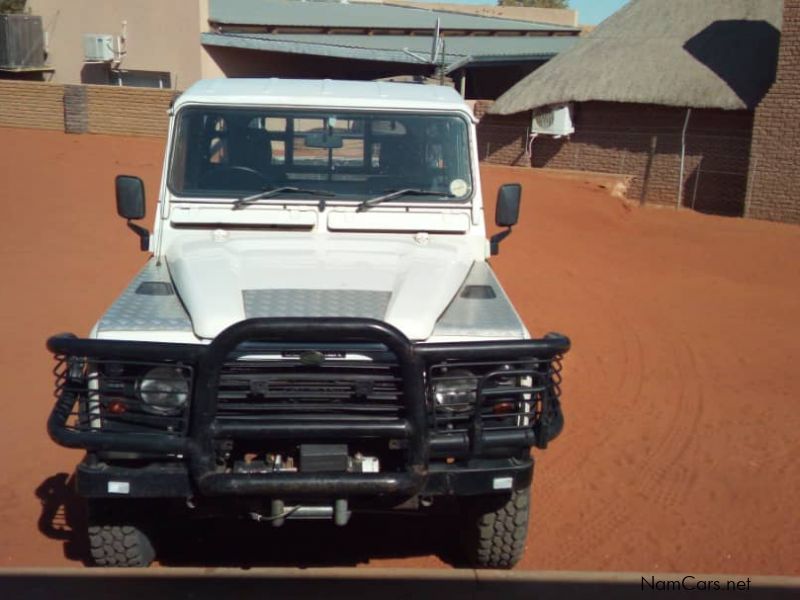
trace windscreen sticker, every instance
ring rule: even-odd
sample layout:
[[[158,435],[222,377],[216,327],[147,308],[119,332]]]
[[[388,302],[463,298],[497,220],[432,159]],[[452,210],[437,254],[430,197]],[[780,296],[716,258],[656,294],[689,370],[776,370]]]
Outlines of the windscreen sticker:
[[[465,196],[468,192],[469,188],[467,182],[462,179],[454,179],[450,184],[449,188],[452,195],[456,197],[461,197]]]

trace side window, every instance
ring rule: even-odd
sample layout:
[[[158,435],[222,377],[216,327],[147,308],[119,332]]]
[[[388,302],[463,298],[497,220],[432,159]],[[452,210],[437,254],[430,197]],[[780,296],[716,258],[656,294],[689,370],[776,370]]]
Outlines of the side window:
[[[282,117],[267,117],[262,120],[264,121],[263,128],[268,131],[272,133],[285,133],[287,130],[287,119]]]

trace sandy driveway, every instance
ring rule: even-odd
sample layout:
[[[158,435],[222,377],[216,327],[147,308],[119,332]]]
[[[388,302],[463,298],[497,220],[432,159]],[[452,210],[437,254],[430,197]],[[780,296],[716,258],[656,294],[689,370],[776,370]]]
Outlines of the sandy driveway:
[[[521,568],[542,569],[713,572],[800,575],[800,521],[796,504],[800,494],[800,411],[796,410],[800,389],[800,227],[712,217],[686,212],[626,207],[594,184],[550,178],[528,170],[485,167],[484,189],[493,200],[498,183],[521,180],[525,191],[522,221],[492,263],[532,332],[555,330],[572,336],[574,348],[565,361],[564,401],[568,425],[562,437],[538,457],[530,546]],[[163,141],[0,129],[0,201],[4,218],[0,248],[0,307],[3,331],[0,353],[3,417],[0,423],[0,565],[80,565],[81,543],[72,536],[59,505],[64,498],[63,479],[81,455],[50,443],[43,426],[52,404],[51,360],[44,348],[45,337],[60,330],[85,334],[145,259],[114,209],[113,178],[118,172],[144,176],[151,203],[158,186]],[[212,528],[186,537],[190,550],[174,549],[165,562],[172,564],[218,564],[248,558],[256,564],[322,563],[415,566],[447,565],[443,539],[420,521],[384,524],[368,520],[345,530],[288,528],[267,539],[243,531],[236,538]],[[80,523],[80,510],[73,509],[69,522]]]

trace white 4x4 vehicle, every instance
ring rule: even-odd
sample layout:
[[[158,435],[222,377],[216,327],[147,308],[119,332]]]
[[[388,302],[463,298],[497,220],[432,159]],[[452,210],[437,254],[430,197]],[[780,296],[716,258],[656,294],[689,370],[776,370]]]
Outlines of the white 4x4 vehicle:
[[[557,333],[532,340],[486,261],[517,220],[521,187],[509,184],[500,189],[495,223],[507,229],[487,242],[473,114],[451,88],[392,83],[239,79],[201,81],[180,96],[171,108],[167,151],[153,234],[133,222],[145,213],[143,182],[130,176],[117,177],[117,208],[153,256],[85,339],[60,334],[47,342],[57,359],[57,401],[47,427],[57,443],[87,450],[76,472],[77,492],[89,500],[89,535],[93,560],[100,565],[148,565],[155,556],[152,538],[168,507],[190,514],[243,517],[278,526],[291,519],[329,519],[342,526],[359,510],[428,510],[445,505],[462,519],[464,558],[481,567],[511,567],[524,553],[533,467],[531,446],[544,448],[564,423],[559,404],[559,361],[570,341]]]

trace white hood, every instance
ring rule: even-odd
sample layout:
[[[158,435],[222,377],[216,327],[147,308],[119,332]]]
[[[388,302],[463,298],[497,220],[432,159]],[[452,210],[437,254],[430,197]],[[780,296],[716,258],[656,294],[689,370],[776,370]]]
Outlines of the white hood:
[[[453,298],[469,272],[473,259],[464,243],[448,243],[447,238],[433,239],[423,245],[411,239],[370,239],[362,235],[321,239],[310,234],[279,234],[270,240],[246,238],[216,241],[190,234],[173,241],[166,253],[167,263],[176,288],[191,318],[196,336],[212,339],[230,325],[247,318],[263,316],[368,316],[388,322],[413,340],[424,340],[430,336],[438,319]]]

